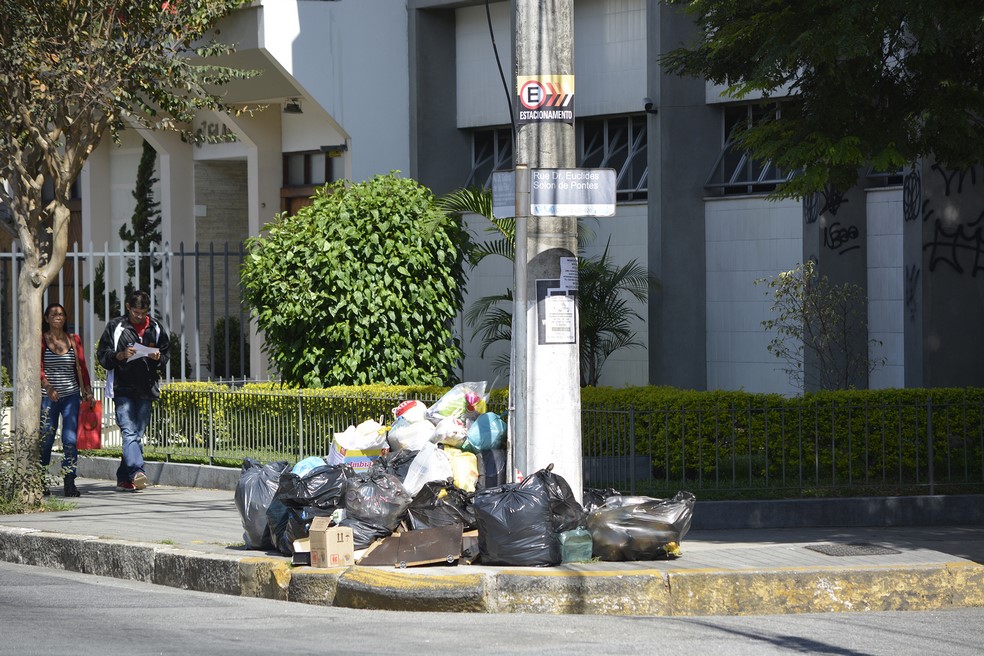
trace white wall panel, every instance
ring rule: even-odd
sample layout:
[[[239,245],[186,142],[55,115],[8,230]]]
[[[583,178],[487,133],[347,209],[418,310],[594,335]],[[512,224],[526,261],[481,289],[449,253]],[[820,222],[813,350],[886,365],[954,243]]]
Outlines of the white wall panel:
[[[642,112],[646,91],[647,52],[646,35],[646,0],[579,0],[575,5],[574,63],[576,116],[587,117],[607,114],[634,113]]]
[[[868,309],[869,338],[882,343],[870,346],[870,356],[874,359],[885,358],[885,365],[876,369],[869,377],[869,389],[904,388],[904,358],[903,345],[904,307],[902,217],[902,190],[894,188],[870,191],[867,195],[867,215]]]
[[[646,94],[646,0],[580,0],[575,5],[574,32],[575,116],[580,117],[641,112]],[[509,124],[509,119],[505,95],[489,33],[488,20],[484,4],[457,10],[456,64],[458,73],[457,127],[471,127]],[[496,46],[510,93],[515,95],[509,2],[495,2],[490,5]]]
[[[509,107],[489,33],[488,18],[485,5],[459,9],[456,14],[457,122],[458,128],[498,125],[510,124]],[[510,2],[494,2],[489,5],[495,39],[495,47],[500,58],[502,71],[511,94],[510,101],[514,102],[515,73],[513,66],[510,8]]]
[[[762,321],[770,318],[771,302],[763,285],[756,285],[755,281],[792,268],[802,260],[802,212],[800,203],[792,201],[770,202],[760,198],[708,200],[705,205],[706,254],[707,372],[708,389],[741,389],[751,392],[796,393],[782,369],[784,365],[766,350],[773,335],[762,328]]]

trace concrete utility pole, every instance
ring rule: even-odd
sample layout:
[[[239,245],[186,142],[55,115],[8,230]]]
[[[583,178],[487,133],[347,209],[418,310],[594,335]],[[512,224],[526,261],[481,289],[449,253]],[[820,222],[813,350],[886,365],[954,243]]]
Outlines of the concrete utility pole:
[[[517,307],[514,311],[514,337],[518,349],[525,331],[525,354],[517,353],[513,364],[521,363],[526,371],[514,372],[512,394],[522,395],[515,403],[516,412],[524,414],[511,422],[520,429],[513,439],[514,465],[525,477],[549,465],[570,484],[578,501],[582,495],[581,421],[578,332],[573,297],[561,282],[562,265],[570,272],[571,259],[577,256],[577,217],[536,216],[528,219],[529,207],[517,212],[516,286]],[[573,98],[573,0],[512,0],[514,28],[514,57],[520,115],[524,107],[522,87],[529,88],[526,107],[545,88],[559,101]],[[558,112],[537,113],[545,119],[519,120],[515,150],[517,192],[530,189],[530,183],[518,178],[540,168],[574,168],[576,164],[572,102],[569,121],[545,118]],[[525,325],[517,323],[520,316],[525,314]],[[557,108],[545,103],[544,110]]]

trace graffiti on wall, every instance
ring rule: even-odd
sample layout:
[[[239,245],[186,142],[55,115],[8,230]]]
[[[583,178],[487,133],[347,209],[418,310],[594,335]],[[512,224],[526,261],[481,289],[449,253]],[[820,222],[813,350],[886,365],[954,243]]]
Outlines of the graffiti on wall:
[[[920,268],[916,265],[905,267],[905,279],[904,283],[905,305],[911,321],[916,321],[918,317],[918,302],[919,280],[921,273]]]
[[[912,169],[905,177],[903,187],[903,217],[905,222],[916,221],[922,213],[921,188],[921,173],[914,165]]]
[[[860,249],[860,244],[856,242],[860,235],[858,228],[855,226],[842,226],[838,221],[823,229],[823,238],[824,246],[832,250],[837,251],[840,256],[852,250]]]
[[[828,184],[823,191],[811,194],[805,198],[803,203],[805,224],[815,224],[821,215],[828,212],[833,215],[836,215],[841,205],[848,202],[845,198],[845,194],[834,187]]]
[[[937,213],[936,208],[927,201],[923,206],[923,223],[932,223],[933,231],[932,237],[922,246],[929,254],[929,272],[935,272],[937,265],[945,265],[958,274],[968,274],[973,277],[984,273],[984,207],[971,215],[977,217],[968,222],[954,223]],[[963,171],[949,171],[935,163],[930,169],[941,177],[944,189],[944,197],[958,203],[961,196],[977,185],[978,171],[979,165]]]

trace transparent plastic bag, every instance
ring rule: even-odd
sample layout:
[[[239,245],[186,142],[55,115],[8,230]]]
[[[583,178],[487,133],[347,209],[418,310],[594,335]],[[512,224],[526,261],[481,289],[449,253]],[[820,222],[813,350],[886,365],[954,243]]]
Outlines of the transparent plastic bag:
[[[486,381],[459,383],[442,396],[443,397],[428,409],[426,415],[431,422],[436,425],[446,417],[454,417],[463,421],[466,426],[480,415],[486,412],[487,405]]]
[[[679,543],[689,530],[696,498],[690,492],[680,491],[670,500],[636,496],[615,496],[608,498],[602,506],[589,513],[586,524],[592,536],[594,556],[607,561],[627,561],[664,559],[678,555]]]
[[[418,453],[408,470],[403,485],[407,492],[412,496],[416,495],[425,483],[433,481],[446,481],[453,478],[453,472],[450,460],[447,454],[435,444],[427,443]]]

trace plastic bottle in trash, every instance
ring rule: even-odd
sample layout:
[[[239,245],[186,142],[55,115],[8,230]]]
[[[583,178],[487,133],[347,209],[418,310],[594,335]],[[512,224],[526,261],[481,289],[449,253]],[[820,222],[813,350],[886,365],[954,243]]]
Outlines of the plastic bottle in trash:
[[[579,527],[559,534],[559,538],[561,546],[562,563],[575,562],[591,561],[593,544],[591,534],[587,529]]]

